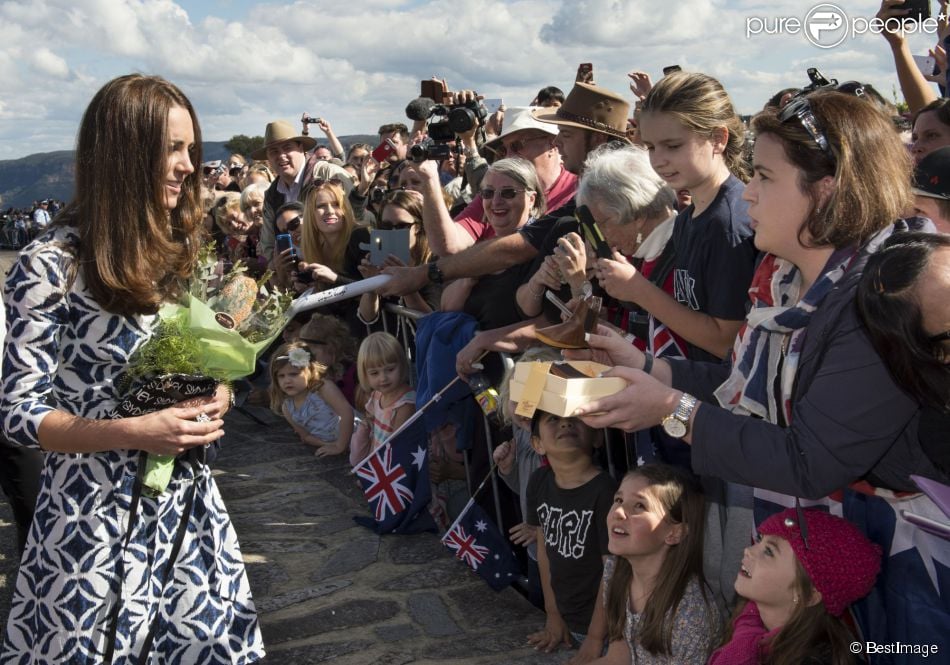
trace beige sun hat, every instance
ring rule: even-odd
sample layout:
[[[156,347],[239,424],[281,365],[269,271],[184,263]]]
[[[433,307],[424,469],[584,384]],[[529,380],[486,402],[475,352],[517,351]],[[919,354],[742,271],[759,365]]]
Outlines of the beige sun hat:
[[[557,135],[559,131],[556,124],[541,122],[534,117],[533,113],[543,107],[530,106],[526,107],[510,107],[505,112],[505,119],[501,134],[492,140],[485,143],[485,147],[494,151],[501,147],[504,138],[522,130],[531,129],[539,130],[552,135]]]

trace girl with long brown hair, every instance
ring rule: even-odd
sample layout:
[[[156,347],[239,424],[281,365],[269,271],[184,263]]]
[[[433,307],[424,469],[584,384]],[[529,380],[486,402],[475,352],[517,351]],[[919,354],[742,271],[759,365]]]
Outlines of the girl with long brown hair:
[[[703,665],[716,641],[720,624],[718,611],[703,577],[703,543],[704,499],[699,484],[684,471],[672,466],[649,464],[629,472],[620,484],[607,519],[610,557],[605,561],[604,578],[608,650],[603,662],[610,663],[690,664]]]

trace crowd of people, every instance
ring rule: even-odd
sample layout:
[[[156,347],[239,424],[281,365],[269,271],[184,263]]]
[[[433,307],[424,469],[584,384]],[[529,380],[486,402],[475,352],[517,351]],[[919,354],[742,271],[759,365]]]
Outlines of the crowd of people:
[[[911,135],[894,107],[865,85],[811,75],[802,87],[763,92],[763,110],[745,123],[719,80],[700,72],[630,73],[634,101],[596,84],[583,67],[568,94],[548,85],[528,104],[487,113],[471,90],[439,99],[474,120],[446,137],[438,115],[382,125],[378,145],[342,145],[326,119],[308,119],[325,134],[322,143],[282,119],[266,124],[263,146],[249,155],[201,163],[201,131],[189,99],[161,77],[118,77],[95,95],[79,130],[76,198],[42,226],[7,277],[2,395],[4,487],[16,510],[23,554],[0,662],[100,662],[153,655],[182,662],[244,663],[263,657],[263,645],[234,530],[201,450],[223,436],[222,418],[235,398],[224,384],[206,396],[146,415],[110,421],[130,357],[152,333],[160,304],[179,299],[202,244],[213,241],[220,274],[242,263],[252,276],[300,295],[387,274],[379,288],[296,317],[261,361],[256,390],[236,397],[271,407],[318,456],[347,456],[353,466],[384,444],[417,409],[414,369],[423,360],[451,365],[479,392],[487,380],[501,392],[499,413],[475,425],[492,429],[493,453],[462,443],[474,433],[449,422],[428,436],[433,516],[444,530],[468,498],[465,476],[497,470],[504,482],[503,521],[525,570],[524,594],[546,614],[542,627],[526,639],[539,650],[575,648],[571,663],[790,663],[909,662],[924,648],[946,654],[950,517],[938,503],[950,480],[950,107],[913,66],[901,35],[885,33],[911,114]],[[510,369],[502,357],[531,363],[594,360],[626,387],[559,415],[509,400]],[[140,494],[138,451],[178,455],[172,483],[160,498]],[[415,327],[390,304],[450,321],[457,331],[443,347],[415,345]],[[116,188],[99,175],[130,159],[128,144],[148,153]],[[899,645],[881,657],[852,642]],[[880,17],[899,15],[899,2],[884,0]],[[128,139],[102,141],[111,121]]]
[[[0,249],[20,249],[47,229],[52,219],[63,206],[63,202],[49,198],[35,201],[30,208],[8,208],[0,212]]]

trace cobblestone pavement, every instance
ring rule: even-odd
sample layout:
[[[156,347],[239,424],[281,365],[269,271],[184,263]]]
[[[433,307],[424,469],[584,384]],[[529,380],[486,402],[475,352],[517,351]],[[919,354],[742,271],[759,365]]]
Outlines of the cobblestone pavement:
[[[228,416],[226,442],[216,465],[215,477],[237,530],[259,614],[270,663],[301,664],[319,663],[400,665],[404,663],[517,664],[563,662],[565,655],[545,655],[525,647],[525,635],[543,624],[543,615],[511,588],[496,594],[443,547],[435,534],[379,536],[353,522],[353,516],[368,514],[363,497],[343,459],[316,459],[283,422],[264,409],[251,407],[249,411],[268,423],[262,427],[238,412]],[[7,503],[0,504],[0,621],[5,622],[15,570],[15,530]]]
[[[543,615],[511,588],[496,594],[443,547],[435,534],[379,536],[353,522],[354,516],[367,514],[365,502],[343,459],[317,460],[280,419],[261,407],[249,410],[267,424],[262,426],[238,412],[228,415],[226,443],[216,464],[215,476],[237,530],[261,621],[269,663],[297,664],[384,665],[452,663],[462,665],[562,663],[568,654],[542,655],[525,646],[525,635],[543,625]],[[5,625],[16,570],[15,531],[9,506],[0,494],[0,626]],[[10,264],[5,251],[0,256],[1,270]]]

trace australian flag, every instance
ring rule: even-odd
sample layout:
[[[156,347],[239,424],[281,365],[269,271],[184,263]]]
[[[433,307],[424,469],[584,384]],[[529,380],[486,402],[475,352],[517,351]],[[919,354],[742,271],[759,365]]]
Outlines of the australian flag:
[[[818,501],[801,501],[802,505],[823,505],[832,513],[850,520],[872,541],[881,546],[884,554],[881,571],[874,588],[869,595],[852,605],[850,609],[860,634],[859,642],[890,646],[890,650],[866,654],[871,665],[909,665],[928,662],[946,662],[945,654],[950,653],[950,637],[946,628],[950,623],[950,550],[946,540],[917,526],[905,517],[907,512],[939,522],[947,521],[939,507],[927,495],[881,496],[855,490],[856,485]],[[794,504],[794,498],[756,488],[755,510],[757,523],[770,514]],[[911,645],[936,645],[929,651],[933,657],[927,660]]]
[[[504,589],[519,577],[518,563],[508,542],[482,508],[472,499],[441,540],[454,554],[487,582],[496,592]]]
[[[416,533],[424,531],[435,531],[435,525],[427,509],[431,498],[428,465],[428,443],[422,418],[418,418],[404,430],[393,435],[376,451],[352,469],[359,481],[374,517],[354,517],[358,524],[374,529],[378,533]]]

